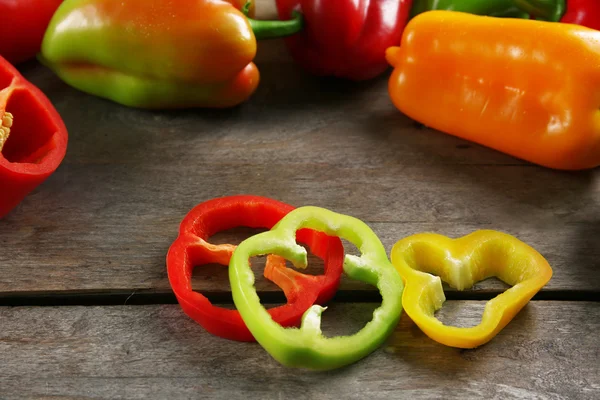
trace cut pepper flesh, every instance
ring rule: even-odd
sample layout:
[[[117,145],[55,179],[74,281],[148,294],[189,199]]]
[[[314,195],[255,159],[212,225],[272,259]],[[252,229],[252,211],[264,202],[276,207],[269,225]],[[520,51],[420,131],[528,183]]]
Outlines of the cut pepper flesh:
[[[329,370],[347,365],[365,357],[381,345],[397,326],[402,310],[401,298],[403,287],[403,281],[391,264],[380,240],[365,223],[355,218],[317,207],[305,206],[292,211],[270,230],[244,240],[235,250],[230,261],[229,273],[233,299],[244,321],[256,339],[271,356],[284,365],[317,370]],[[376,286],[382,295],[382,304],[373,312],[373,319],[354,335],[329,338],[323,336],[320,329],[321,313],[326,309],[315,304],[303,315],[301,328],[285,328],[274,322],[261,303],[254,286],[254,276],[249,264],[250,257],[266,254],[276,254],[289,260],[298,268],[304,268],[307,264],[306,250],[295,242],[295,231],[304,228],[314,229],[329,235],[336,235],[354,244],[362,253],[360,257],[345,254],[344,271],[350,278]]]
[[[212,334],[232,340],[245,341],[255,340],[237,311],[214,306],[206,297],[192,289],[191,279],[194,268],[206,264],[219,264],[227,266],[236,246],[231,244],[212,244],[207,242],[208,238],[218,232],[237,227],[244,227],[269,229],[295,207],[272,199],[258,196],[241,195],[213,199],[200,204],[190,211],[181,223],[179,236],[170,248],[167,257],[167,269],[170,283],[183,311]],[[268,254],[264,275],[283,290],[287,300],[287,304],[269,309],[269,315],[278,324],[285,326],[295,326],[299,324],[305,311],[315,303],[323,304],[331,299],[338,287],[342,271],[343,255],[343,246],[340,240],[311,230],[301,230],[299,234],[299,241],[306,244],[314,255],[324,260],[324,275],[306,275],[286,267],[284,258]]]
[[[46,95],[37,87],[25,79],[17,69],[5,59],[0,56],[0,219],[5,217],[30,193],[46,180],[58,168],[66,154],[68,139],[68,132],[60,115]]]
[[[425,334],[434,340],[449,346],[464,348],[474,348],[487,342],[506,326],[510,321],[551,278],[552,270],[545,258],[534,249],[511,235],[491,230],[481,230],[456,239],[433,233],[421,233],[401,239],[393,247],[391,253],[392,263],[405,280],[406,288],[403,294],[403,306],[406,312]],[[442,281],[459,290],[470,289],[475,283],[491,277],[496,277],[512,287],[486,303],[480,325],[473,327],[460,327],[446,326],[433,315],[440,309],[446,299],[443,290]]]

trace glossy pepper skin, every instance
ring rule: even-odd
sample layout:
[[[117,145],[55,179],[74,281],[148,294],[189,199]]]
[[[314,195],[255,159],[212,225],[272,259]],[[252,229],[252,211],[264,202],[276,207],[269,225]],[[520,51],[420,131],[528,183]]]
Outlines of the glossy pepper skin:
[[[66,153],[68,138],[67,130],[61,117],[47,97],[35,86],[29,82],[4,58],[0,57],[0,218],[4,217],[11,211],[30,193],[47,179],[60,165]]]
[[[34,58],[39,51],[45,31],[54,13],[63,0],[0,0],[0,15],[2,19],[0,26],[0,55],[14,65],[21,63]]]
[[[555,22],[559,21],[564,13],[564,0],[413,0],[414,4],[411,13],[411,17],[427,11],[438,10],[442,10],[468,13],[473,14],[499,17],[528,18],[532,15],[537,19]]]
[[[600,32],[576,25],[520,19],[495,18],[448,11],[429,11],[412,19],[405,31],[401,46],[388,49],[388,60],[395,68],[389,80],[389,93],[395,106],[409,117],[431,128],[475,142],[542,166],[564,170],[576,170],[593,168],[600,165],[600,116],[599,107],[600,69]]]
[[[404,279],[406,287],[402,298],[405,311],[425,334],[434,340],[448,346],[463,348],[473,348],[485,344],[500,332],[543,286],[551,279],[552,269],[544,257],[531,247],[511,235],[491,230],[480,230],[455,240],[435,233],[422,233],[407,237],[398,241],[391,250],[391,259],[393,264]],[[459,290],[469,289],[476,283],[490,277],[497,277],[512,287],[486,303],[480,324],[474,327],[463,328],[445,325],[434,316],[435,311],[441,308],[445,300],[442,281]]]
[[[356,81],[372,79],[390,68],[385,59],[385,49],[398,44],[409,16],[412,0],[382,0],[362,1],[340,0],[276,0],[280,20],[290,19],[293,11],[299,11],[304,17],[305,25],[302,31],[285,39],[286,44],[294,60],[307,71],[318,76],[331,76]]]
[[[232,256],[229,266],[230,283],[234,302],[248,328],[259,343],[272,357],[285,366],[318,370],[330,370],[353,363],[365,357],[380,346],[394,330],[400,318],[402,310],[401,296],[404,288],[402,280],[388,259],[385,249],[377,236],[365,223],[355,218],[317,207],[305,206],[291,211],[270,230],[251,237],[239,244]],[[254,276],[248,262],[251,257],[264,254],[274,254],[285,258],[298,268],[305,268],[307,264],[306,250],[295,242],[295,231],[304,228],[313,229],[331,236],[338,236],[354,244],[362,252],[360,257],[346,254],[344,260],[344,272],[351,278],[376,286],[382,295],[382,304],[374,311],[373,319],[354,335],[329,338],[323,336],[320,329],[321,315],[325,308],[314,304],[303,316],[300,328],[284,328],[273,321],[261,303],[254,287]]]
[[[133,0],[65,0],[53,17],[43,40],[40,60],[68,84],[82,91],[132,107],[156,109],[204,107],[213,108],[231,107],[246,101],[254,92],[259,82],[259,71],[252,61],[256,53],[256,40],[249,21],[240,10],[246,2],[213,0]]]
[[[600,30],[600,1],[594,0],[566,0],[566,11],[561,20],[561,22],[575,24],[587,27],[596,30]]]
[[[211,333],[226,339],[251,342],[254,338],[244,323],[238,311],[214,306],[206,297],[192,289],[191,279],[194,268],[211,263],[221,264],[227,267],[236,245],[227,244],[214,245],[207,242],[209,237],[221,231],[243,226],[247,227],[270,229],[282,218],[295,207],[266,197],[247,195],[237,195],[208,200],[194,207],[186,216],[181,223],[178,237],[170,247],[167,256],[167,270],[170,284],[184,312]],[[308,246],[312,253],[324,260],[324,275],[308,275],[302,274],[285,266],[285,259],[274,255],[268,255],[264,272],[264,276],[276,284],[283,290],[287,300],[287,304],[269,309],[269,316],[277,323],[283,326],[298,326],[303,315],[314,303],[323,304],[332,298],[338,288],[342,271],[344,251],[341,240],[307,229],[298,232],[298,240]]]

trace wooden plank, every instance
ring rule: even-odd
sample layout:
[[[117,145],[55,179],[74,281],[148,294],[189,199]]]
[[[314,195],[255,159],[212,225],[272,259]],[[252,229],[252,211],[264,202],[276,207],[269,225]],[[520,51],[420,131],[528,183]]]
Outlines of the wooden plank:
[[[175,237],[180,220],[197,203],[218,196],[242,193],[265,195],[296,205],[317,205],[361,218],[372,226],[388,249],[403,236],[427,230],[458,236],[479,228],[503,230],[525,240],[545,255],[556,271],[546,290],[599,292],[600,228],[600,170],[569,174],[533,166],[508,156],[428,129],[422,129],[393,108],[386,91],[387,76],[360,84],[313,78],[294,65],[280,40],[261,42],[258,60],[263,79],[255,96],[247,103],[232,110],[199,110],[156,112],[129,109],[70,89],[35,61],[20,69],[52,99],[70,130],[69,152],[59,171],[33,193],[7,218],[0,221],[0,295],[55,291],[126,291],[130,290],[169,291],[164,262],[166,251]],[[199,272],[196,288],[214,293],[228,292],[224,271],[209,268]],[[260,1],[259,16],[273,16],[272,2]],[[478,284],[478,290],[496,292],[504,287],[493,282]],[[342,290],[370,290],[367,286],[343,280]],[[277,290],[259,279],[259,291]]]
[[[267,175],[266,167],[257,164],[221,171],[218,166],[204,164],[196,182],[193,168],[155,171],[134,166],[119,168],[109,164],[101,166],[77,167],[66,165],[12,214],[0,223],[0,239],[3,249],[0,255],[0,291],[5,293],[52,290],[91,290],[138,289],[169,290],[165,267],[165,257],[168,247],[175,238],[181,218],[197,203],[217,196],[248,192],[273,197],[297,206],[309,204],[318,205],[362,218],[371,225],[389,251],[394,243],[404,236],[423,231],[434,231],[455,237],[481,228],[503,230],[516,236],[538,249],[554,267],[555,274],[547,289],[599,291],[600,277],[597,273],[600,257],[598,211],[589,211],[589,220],[574,205],[571,212],[563,203],[547,210],[539,203],[526,203],[509,197],[495,196],[497,204],[486,204],[483,196],[469,196],[466,190],[478,188],[477,182],[464,183],[465,189],[419,181],[417,175],[399,174],[397,188],[379,186],[378,180],[390,180],[383,171],[369,183],[363,170],[350,177],[338,169],[339,178],[336,182],[320,179],[319,172],[307,173],[307,169],[281,166],[270,172],[271,182],[249,174],[256,169]],[[211,278],[218,270],[214,268],[200,274],[198,290],[227,291],[227,282],[224,271],[221,279]],[[343,288],[352,289],[364,287],[347,282]],[[573,192],[570,202],[578,202],[582,198]],[[365,179],[364,184],[353,186],[358,179]],[[496,180],[497,175],[489,174],[489,180]],[[388,198],[388,206],[378,204]],[[482,289],[498,288],[483,284]],[[268,286],[258,286],[262,290],[269,290]]]
[[[0,308],[2,327],[0,346],[3,361],[0,365],[0,391],[2,399],[72,399],[229,398],[274,399],[298,397],[312,399],[344,398],[359,399],[416,398],[474,399],[479,398],[579,399],[594,399],[600,397],[600,335],[600,303],[536,301],[531,303],[490,343],[475,350],[462,350],[446,347],[430,340],[405,316],[389,341],[372,355],[351,366],[327,374],[284,368],[276,362],[257,344],[232,342],[209,335],[183,314],[177,306],[160,306]],[[324,313],[324,332],[328,335],[353,333],[368,321],[376,304],[334,304]],[[441,310],[443,321],[461,326],[475,325],[479,321],[484,302],[468,301],[451,301]]]

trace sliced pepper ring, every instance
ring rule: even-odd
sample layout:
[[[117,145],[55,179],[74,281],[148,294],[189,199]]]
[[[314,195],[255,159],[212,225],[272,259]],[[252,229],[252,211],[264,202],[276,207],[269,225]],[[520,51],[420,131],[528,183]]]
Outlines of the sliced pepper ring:
[[[41,90],[24,78],[15,67],[0,56],[0,219],[11,211],[31,192],[48,178],[59,167],[66,153],[68,138],[67,129],[61,117],[50,101]]]
[[[406,312],[425,334],[435,341],[449,346],[463,348],[472,348],[485,344],[507,325],[512,319],[551,278],[552,270],[545,258],[529,245],[508,234],[490,230],[480,230],[456,239],[433,233],[422,233],[410,236],[398,241],[391,250],[392,263],[405,281],[406,289],[403,294],[403,306]],[[459,290],[470,289],[475,283],[491,277],[496,277],[512,287],[487,302],[479,325],[472,327],[462,327],[446,326],[434,316],[435,311],[439,310],[446,300],[442,285],[442,281]]]
[[[206,297],[192,289],[191,279],[194,267],[212,263],[228,266],[232,254],[236,246],[229,244],[214,245],[207,242],[208,238],[218,232],[237,227],[245,227],[270,229],[295,207],[263,196],[240,195],[213,199],[197,205],[186,216],[181,223],[178,237],[171,246],[167,255],[167,270],[170,283],[180,305],[185,313],[214,335],[237,341],[253,341],[255,340],[237,311],[214,306]],[[285,259],[268,254],[264,275],[283,290],[287,300],[287,304],[269,309],[269,315],[281,326],[294,326],[300,323],[303,313],[314,304],[323,304],[331,299],[338,288],[341,276],[344,250],[341,240],[312,230],[304,230],[299,233],[299,241],[307,245],[313,254],[324,260],[324,275],[314,275],[302,274],[285,266]]]
[[[291,211],[269,231],[252,236],[238,245],[231,258],[229,272],[232,293],[235,304],[247,326],[261,346],[275,359],[283,365],[318,370],[328,370],[345,366],[365,357],[380,346],[394,330],[400,318],[402,310],[401,298],[403,287],[402,280],[388,259],[385,249],[376,234],[363,222],[358,219],[317,207],[305,206]],[[316,305],[312,306],[303,316],[301,328],[285,328],[276,323],[262,305],[254,287],[254,276],[248,260],[255,255],[276,254],[289,260],[298,268],[305,268],[307,264],[306,250],[297,244],[294,237],[304,228],[311,228],[330,235],[336,235],[353,243],[362,252],[361,256],[345,255],[344,272],[351,278],[377,286],[382,296],[382,304],[373,312],[373,319],[354,335],[329,338],[323,336],[320,328],[321,314],[326,308]]]

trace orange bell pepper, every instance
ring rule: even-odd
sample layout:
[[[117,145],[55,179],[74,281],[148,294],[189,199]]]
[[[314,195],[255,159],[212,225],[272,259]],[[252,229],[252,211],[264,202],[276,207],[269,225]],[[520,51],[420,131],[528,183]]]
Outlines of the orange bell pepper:
[[[600,31],[576,25],[531,20],[498,18],[448,11],[430,11],[417,16],[406,26],[400,46],[388,48],[386,55],[389,63],[395,67],[389,81],[389,93],[395,106],[406,115],[429,127],[497,150],[530,162],[554,169],[575,170],[594,168],[600,164]]]

